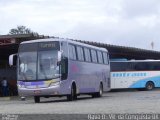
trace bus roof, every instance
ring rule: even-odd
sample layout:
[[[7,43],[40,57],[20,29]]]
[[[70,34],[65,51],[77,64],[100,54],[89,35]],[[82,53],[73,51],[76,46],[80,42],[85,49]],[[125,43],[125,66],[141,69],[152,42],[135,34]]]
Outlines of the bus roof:
[[[110,62],[160,62],[160,60],[148,59],[144,60],[127,60],[121,61],[123,60],[116,61],[112,60],[114,61],[111,60]]]
[[[83,46],[92,48],[101,50],[105,51],[109,51],[107,49],[103,48],[90,45],[83,43],[78,42],[68,39],[54,38],[48,38],[46,39],[39,39],[27,41],[21,42],[20,44],[34,43],[43,42],[56,41],[67,41],[68,43],[72,43],[78,45],[82,45]]]

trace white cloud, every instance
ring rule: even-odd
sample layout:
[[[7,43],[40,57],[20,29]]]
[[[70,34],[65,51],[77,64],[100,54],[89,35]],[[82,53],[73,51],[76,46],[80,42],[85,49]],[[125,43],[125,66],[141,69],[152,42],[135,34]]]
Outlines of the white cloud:
[[[159,37],[160,23],[160,0],[102,0],[104,1],[96,0],[6,0],[1,0],[0,5],[0,21],[1,25],[0,30],[0,34],[7,34],[11,28],[13,28],[19,25],[24,25],[41,34],[78,39],[97,41],[113,44],[138,47],[147,49],[151,48],[150,44],[153,40],[155,43],[155,49],[160,50],[158,47],[160,36]]]
[[[159,13],[160,1],[158,0],[131,0],[133,1],[129,0],[124,0],[124,3],[122,7],[123,7],[123,10],[126,16],[127,17],[133,19],[131,18],[138,17],[142,17],[146,16],[155,15]]]

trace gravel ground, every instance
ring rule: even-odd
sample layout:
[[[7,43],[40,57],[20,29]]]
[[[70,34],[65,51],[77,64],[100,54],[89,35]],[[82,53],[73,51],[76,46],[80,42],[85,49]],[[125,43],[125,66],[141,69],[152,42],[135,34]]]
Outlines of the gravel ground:
[[[18,98],[13,99],[9,101],[0,101],[0,113],[5,114],[93,114],[97,113],[95,114],[101,113],[99,114],[114,113],[132,113],[130,114],[137,113],[160,113],[160,89],[155,89],[157,90],[149,91],[138,91],[134,90],[124,91],[124,90],[105,93],[102,98],[94,98],[94,99],[89,96],[82,96],[78,97],[78,100],[70,102],[66,101],[66,97],[58,98],[54,98],[54,97],[47,99],[48,98],[43,98],[41,99],[41,103],[35,104],[32,98],[29,98],[25,100],[27,101],[22,101]]]

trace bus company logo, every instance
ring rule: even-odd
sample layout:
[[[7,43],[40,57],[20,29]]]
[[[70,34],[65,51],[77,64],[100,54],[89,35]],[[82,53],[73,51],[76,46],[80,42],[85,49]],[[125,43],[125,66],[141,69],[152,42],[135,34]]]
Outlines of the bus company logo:
[[[125,73],[112,73],[112,77],[143,77],[147,76],[147,73],[127,73],[123,72]]]
[[[78,72],[79,70],[78,71],[78,66],[74,64],[71,66],[72,72]]]

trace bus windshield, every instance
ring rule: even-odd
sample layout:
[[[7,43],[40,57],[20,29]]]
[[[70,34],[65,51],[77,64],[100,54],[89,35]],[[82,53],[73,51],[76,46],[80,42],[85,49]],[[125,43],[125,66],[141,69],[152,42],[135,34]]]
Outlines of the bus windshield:
[[[59,47],[56,47],[56,48],[49,44],[52,44],[50,43],[46,42],[43,44],[43,48],[41,48],[42,45],[37,44],[39,43],[33,43],[29,45],[25,44],[23,44],[20,46],[19,53],[19,60],[18,80],[47,80],[52,79],[57,77],[57,74],[59,74],[59,66],[57,66],[57,62],[58,54]],[[46,48],[44,48],[44,44],[48,44],[48,47]],[[29,49],[31,46],[35,48],[32,49]],[[24,49],[28,47],[26,46],[30,47],[28,49]],[[47,48],[50,47],[52,48]]]
[[[54,51],[40,51],[38,54],[38,79],[51,79],[56,77],[56,74],[60,73],[59,72],[59,66],[58,68],[57,63],[58,51],[52,50]]]
[[[37,52],[23,52],[25,53],[20,53],[19,56],[19,72],[18,76],[19,80],[36,80],[36,66]]]

